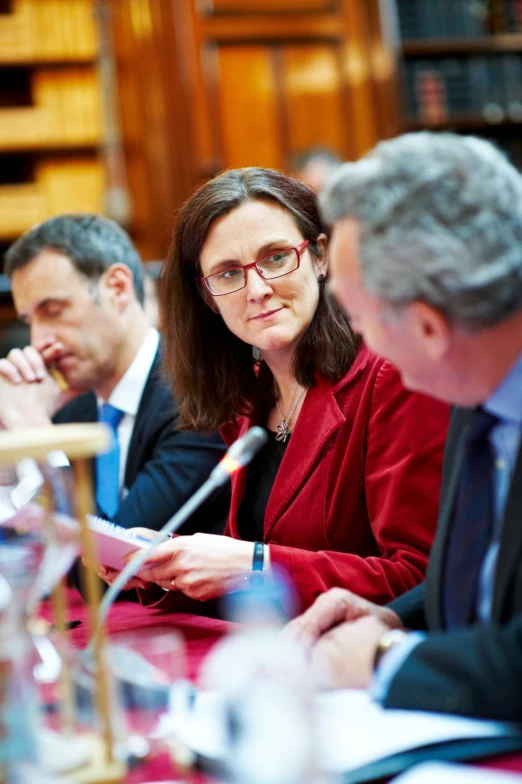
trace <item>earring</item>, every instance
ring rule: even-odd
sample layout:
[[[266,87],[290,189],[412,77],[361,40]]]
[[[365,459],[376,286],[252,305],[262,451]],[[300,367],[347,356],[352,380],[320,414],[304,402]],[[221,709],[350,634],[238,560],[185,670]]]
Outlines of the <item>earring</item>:
[[[324,281],[326,277],[325,274],[321,273],[318,277],[318,282],[322,282]]]

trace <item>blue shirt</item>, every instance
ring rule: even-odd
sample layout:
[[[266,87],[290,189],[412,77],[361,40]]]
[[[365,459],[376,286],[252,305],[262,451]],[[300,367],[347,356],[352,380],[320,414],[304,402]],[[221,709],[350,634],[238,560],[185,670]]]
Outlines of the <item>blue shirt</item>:
[[[508,374],[483,405],[484,410],[498,418],[499,422],[491,431],[489,436],[495,459],[494,487],[495,515],[492,539],[481,568],[477,601],[477,617],[486,624],[491,618],[495,572],[499,553],[504,510],[519,449],[522,432],[522,356],[520,356]],[[427,635],[412,632],[404,642],[395,646],[383,657],[375,675],[371,690],[372,696],[377,700],[384,699],[393,678],[409,654]]]

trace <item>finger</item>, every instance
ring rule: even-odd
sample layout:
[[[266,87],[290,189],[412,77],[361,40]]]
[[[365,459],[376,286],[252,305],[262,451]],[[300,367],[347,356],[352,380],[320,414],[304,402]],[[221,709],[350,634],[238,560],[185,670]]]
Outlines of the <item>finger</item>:
[[[314,644],[323,634],[340,623],[354,617],[352,604],[356,598],[348,591],[341,589],[332,589],[319,597],[313,605],[303,614],[288,624],[284,632],[295,639],[302,645],[307,648]]]
[[[23,351],[25,357],[31,366],[36,376],[36,379],[40,381],[45,379],[48,374],[47,369],[42,356],[39,351],[29,344]]]
[[[150,564],[158,564],[174,560],[177,554],[182,547],[180,540],[184,537],[179,537],[175,539],[171,539],[159,544],[153,548],[147,557],[145,564],[145,568]]]
[[[19,384],[23,382],[23,378],[17,367],[11,362],[8,359],[4,358],[0,360],[0,375],[7,380],[14,384]]]
[[[150,566],[146,566],[141,569],[139,573],[139,577],[149,582],[162,583],[166,585],[171,583],[171,581],[175,580],[177,576],[176,572],[171,562],[166,562],[166,563]]]
[[[63,345],[58,342],[54,342],[42,348],[41,353],[43,360],[46,365],[49,365],[56,361],[59,358],[63,351]]]
[[[36,373],[29,359],[24,350],[16,348],[11,350],[7,356],[7,358],[16,368],[24,381],[29,382],[34,382],[38,380]]]

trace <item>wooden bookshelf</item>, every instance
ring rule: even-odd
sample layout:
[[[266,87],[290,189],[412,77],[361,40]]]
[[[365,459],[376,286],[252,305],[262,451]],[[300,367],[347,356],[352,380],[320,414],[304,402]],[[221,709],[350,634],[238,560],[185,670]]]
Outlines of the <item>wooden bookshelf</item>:
[[[484,0],[476,3],[458,0],[395,0],[400,36],[400,85],[401,129],[405,131],[425,129],[446,130],[474,134],[497,140],[518,166],[522,169],[522,146],[520,142],[522,126],[522,0]]]
[[[429,57],[443,55],[481,53],[485,54],[497,52],[522,52],[522,33],[518,34],[498,34],[473,38],[443,39],[438,38],[425,40],[406,39],[402,40],[402,52],[405,57],[418,56],[425,56]]]
[[[100,154],[103,137],[101,92],[97,61],[99,47],[95,12],[95,0],[12,0],[9,12],[0,14],[0,241],[2,248],[35,223],[64,211],[103,211],[104,167]]]

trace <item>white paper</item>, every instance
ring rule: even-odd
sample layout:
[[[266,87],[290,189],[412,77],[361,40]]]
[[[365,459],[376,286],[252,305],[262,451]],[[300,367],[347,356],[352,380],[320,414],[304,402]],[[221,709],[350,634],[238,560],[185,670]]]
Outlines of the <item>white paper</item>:
[[[321,693],[317,699],[317,729],[319,765],[322,770],[335,773],[348,771],[394,754],[430,744],[453,740],[510,735],[519,733],[518,726],[497,722],[463,718],[459,716],[413,711],[385,710],[372,700],[367,692],[354,690]],[[196,752],[211,759],[224,759],[226,755],[226,736],[222,696],[215,692],[199,692],[191,714],[185,716],[181,730],[182,739]]]
[[[468,738],[490,737],[518,733],[516,725],[490,721],[470,719],[448,714],[442,714],[414,711],[384,709],[370,698],[366,691],[347,690],[321,694],[318,700],[319,755],[326,769],[333,771],[347,771],[394,754],[429,744]]]

